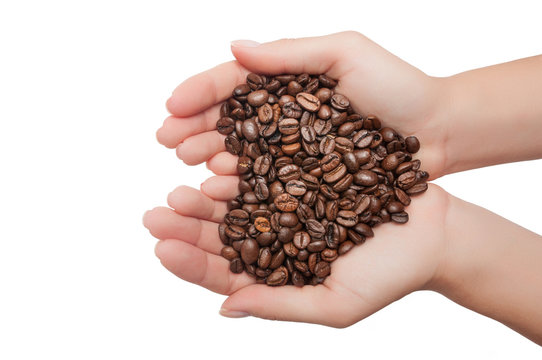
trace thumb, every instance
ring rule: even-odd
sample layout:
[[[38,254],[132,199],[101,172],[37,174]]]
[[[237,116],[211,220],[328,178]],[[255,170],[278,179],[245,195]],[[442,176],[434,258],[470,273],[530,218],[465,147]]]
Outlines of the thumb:
[[[336,327],[347,327],[356,321],[354,312],[358,305],[354,304],[354,300],[342,297],[324,285],[297,287],[291,286],[271,287],[261,284],[255,284],[240,289],[227,298],[220,309],[220,314],[227,317],[235,317],[253,316],[266,319],[314,323]]]
[[[358,58],[363,46],[369,44],[370,40],[357,32],[349,31],[325,36],[293,39],[284,39],[262,44],[248,40],[239,40],[231,42],[231,49],[233,54],[242,65],[252,71],[258,73],[276,74],[287,73],[298,74],[302,73],[317,74],[326,74],[337,79],[349,69],[348,60]]]

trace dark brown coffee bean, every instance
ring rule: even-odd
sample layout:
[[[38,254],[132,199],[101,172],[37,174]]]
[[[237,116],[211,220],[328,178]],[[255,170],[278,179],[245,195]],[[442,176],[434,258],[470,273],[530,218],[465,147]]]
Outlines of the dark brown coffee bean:
[[[272,255],[270,249],[267,247],[265,247],[260,249],[259,255],[257,263],[259,267],[263,269],[267,269],[269,266],[271,262]]]
[[[399,175],[404,173],[413,169],[414,165],[414,162],[408,161],[406,162],[404,162],[397,166],[396,170],[395,168],[395,173]]]
[[[373,134],[367,130],[359,130],[352,138],[353,142],[357,148],[366,148],[370,146],[373,140]]]
[[[292,180],[299,180],[301,175],[301,172],[298,166],[294,164],[290,164],[283,166],[281,166],[277,173],[279,179],[284,183],[286,183]]]
[[[335,151],[336,151],[341,154],[344,154],[348,152],[352,152],[354,149],[354,143],[350,140],[348,138],[342,137],[336,137],[335,140]]]
[[[347,190],[352,185],[353,181],[353,175],[351,174],[347,174],[343,177],[333,185],[332,189],[336,192],[342,192]]]
[[[230,246],[226,246],[222,248],[221,253],[222,256],[229,261],[239,257],[239,253],[234,249]]]
[[[288,242],[283,245],[283,248],[285,255],[290,257],[295,258],[297,255],[299,251],[299,249],[292,243],[294,242]]]
[[[226,233],[226,228],[227,230],[228,225],[224,223],[220,223],[218,227],[219,237],[223,244],[225,245],[229,245],[230,241],[229,238]]]
[[[244,268],[243,261],[240,259],[242,258],[236,258],[232,260],[230,264],[230,271],[234,273],[238,274],[242,272]]]
[[[275,241],[277,236],[276,233],[266,232],[259,234],[256,239],[259,245],[262,246],[268,246],[272,244]]]
[[[278,251],[277,252],[273,254],[269,267],[269,268],[274,269],[275,269],[282,265],[284,261],[286,256],[285,257],[284,251],[282,248],[282,246],[279,242],[280,247]]]
[[[302,170],[305,172],[309,172],[319,167],[320,166],[320,162],[317,158],[313,157],[306,157],[308,158],[304,159],[301,165]]]
[[[341,136],[345,137],[349,136],[355,131],[355,127],[354,123],[350,122],[345,122],[338,128],[337,132],[339,136]]]
[[[300,118],[302,114],[302,110],[300,106],[296,103],[292,101],[292,102],[285,103],[282,107],[282,113],[283,113],[285,117],[298,119]]]
[[[243,194],[243,200],[245,204],[257,204],[260,202],[253,191],[250,191]]]
[[[319,118],[325,120],[329,120],[331,117],[332,113],[331,109],[328,105],[324,104],[322,104],[317,114]]]
[[[284,135],[290,135],[296,133],[299,129],[299,121],[293,118],[284,118],[278,122],[278,128],[280,132]]]
[[[296,96],[296,100],[299,105],[304,109],[311,112],[315,112],[319,110],[320,106],[320,100],[315,96],[309,93],[302,92],[298,92]]]
[[[332,249],[326,248],[321,253],[321,259],[328,262],[332,262],[336,260],[338,257],[338,252],[336,249]]]
[[[287,90],[287,91],[289,95],[294,96],[303,90],[303,86],[296,81],[291,81],[288,83]]]
[[[359,169],[359,163],[354,153],[352,152],[348,152],[343,155],[343,161],[349,173],[356,173]]]
[[[298,218],[295,213],[294,213],[288,212],[290,213],[282,213],[280,216],[279,221],[280,225],[292,228],[293,227],[295,227],[298,223]]]
[[[272,160],[271,155],[267,154],[258,157],[255,161],[253,166],[253,170],[255,174],[260,175],[266,175],[269,170],[269,169],[272,164]]]
[[[324,236],[325,241],[328,248],[332,249],[336,249],[338,247],[339,243],[339,230],[337,224],[331,222],[327,224],[326,228],[326,232]]]
[[[311,240],[309,235],[307,232],[301,231],[297,231],[299,232],[296,232],[293,239],[293,243],[298,249],[302,250],[306,248],[309,244]]]
[[[403,211],[403,212],[396,213],[391,215],[391,220],[397,223],[398,223],[402,224],[408,222],[409,218],[407,213]]]
[[[313,127],[309,126],[302,126],[301,129],[301,135],[304,141],[308,143],[311,143],[315,141],[316,137],[316,133]]]
[[[242,127],[242,131],[243,135],[248,141],[252,142],[256,141],[259,135],[259,131],[258,126],[254,120],[255,119],[251,118],[244,121]]]
[[[340,244],[340,245],[338,249],[338,253],[339,255],[343,255],[350,251],[355,245],[352,241],[347,240]]]
[[[286,212],[292,212],[296,210],[299,204],[299,203],[298,199],[287,193],[284,193],[279,195],[274,199],[274,203],[277,208],[281,211]]]
[[[305,285],[305,280],[302,274],[298,271],[295,271],[291,273],[291,280],[293,285],[299,287],[301,287]]]
[[[269,275],[266,280],[266,284],[270,286],[279,286],[284,285],[287,283],[288,279],[288,270],[283,266],[281,266],[278,268]]]
[[[367,186],[372,186],[378,183],[378,178],[377,174],[372,171],[368,170],[361,170],[354,174],[354,183],[358,185]]]
[[[217,122],[217,124],[216,124],[218,132],[222,134],[227,135],[231,133],[235,130],[235,122],[232,118],[228,117],[221,117]]]
[[[330,103],[332,107],[338,110],[342,111],[346,110],[349,106],[350,104],[348,98],[347,99],[344,95],[338,94],[336,94],[331,97],[331,99]]]
[[[406,138],[405,139],[406,149],[409,153],[413,154],[418,152],[420,148],[420,144],[418,139],[414,136],[410,136]]]
[[[391,171],[397,168],[398,164],[399,166],[400,159],[398,156],[397,152],[391,154],[386,156],[382,161],[381,165],[383,169],[387,171]]]
[[[331,269],[329,263],[325,261],[320,261],[315,265],[314,272],[315,275],[321,278],[323,278],[329,275]]]
[[[339,180],[346,175],[347,171],[346,167],[344,164],[340,163],[339,165],[332,170],[328,172],[326,172],[323,176],[324,181],[328,182],[329,183],[333,183]]]
[[[225,230],[225,235],[232,240],[239,240],[244,239],[245,235],[245,231],[242,227],[235,225],[229,225]]]
[[[309,219],[313,219],[315,218],[315,214],[311,207],[309,205],[305,204],[300,204],[297,209],[296,212],[298,219],[301,223],[305,223]]]
[[[401,189],[406,191],[407,190],[416,184],[417,181],[416,172],[412,171],[408,171],[400,175],[397,179],[397,184]]]
[[[312,238],[317,239],[322,239],[325,232],[325,229],[323,225],[318,221],[314,219],[308,219],[306,222],[306,227],[309,234]]]
[[[322,169],[322,171],[327,172],[331,171],[339,165],[341,161],[341,155],[337,153],[333,152],[329,154],[324,156],[321,160],[320,165]]]
[[[267,90],[261,89],[262,90],[257,90],[248,94],[247,98],[247,102],[252,106],[260,106],[266,103],[269,97],[269,92],[268,94]]]
[[[319,185],[319,183],[318,179],[314,176],[306,173],[302,173],[300,178],[302,182],[304,182],[306,185],[308,190],[317,190]]]
[[[330,137],[326,136],[324,137],[323,137],[320,143],[319,148],[320,153],[325,155],[330,154],[332,153],[335,147],[335,140]]]
[[[245,211],[240,209],[236,209],[231,211],[226,215],[230,223],[234,225],[243,226],[247,225],[249,221],[249,214]]]
[[[307,247],[307,250],[311,253],[319,252],[325,249],[326,247],[326,242],[323,240],[312,241]]]
[[[380,130],[380,133],[382,137],[385,142],[389,143],[395,140],[396,138],[396,133],[394,129],[387,127],[385,127]]]
[[[299,180],[291,180],[286,183],[285,188],[286,192],[294,196],[301,196],[305,194],[307,190],[307,185],[303,182]]]
[[[338,202],[337,200],[332,200],[327,202],[325,209],[326,217],[329,221],[333,221],[336,219],[338,211],[339,211]],[[248,213],[247,216],[248,218]]]
[[[346,210],[340,210],[342,211],[338,211],[336,219],[337,223],[341,224],[343,226],[347,227],[351,227],[355,226],[358,222],[358,218],[356,213],[352,211]]]
[[[234,155],[238,155],[241,152],[242,148],[240,141],[235,137],[230,135],[225,138],[225,144],[226,150],[230,153]]]
[[[406,190],[406,191],[407,194],[412,195],[416,195],[425,192],[428,188],[428,187],[427,183],[419,183]]]
[[[251,264],[257,261],[259,253],[259,246],[255,239],[248,238],[243,241],[243,243],[241,249],[241,257],[244,263],[247,264]]]
[[[387,204],[386,209],[390,214],[401,212],[404,210],[404,205],[400,202],[396,201],[392,201]]]

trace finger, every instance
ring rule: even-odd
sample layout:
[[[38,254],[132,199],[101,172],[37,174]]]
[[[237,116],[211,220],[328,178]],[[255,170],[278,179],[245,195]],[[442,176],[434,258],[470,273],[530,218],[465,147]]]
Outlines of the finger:
[[[215,254],[219,254],[223,246],[218,234],[218,224],[188,216],[179,215],[171,209],[164,207],[157,207],[145,213],[143,220],[144,225],[150,232],[155,237],[161,240],[168,239],[177,239],[198,247],[205,251]]]
[[[183,142],[177,146],[176,152],[178,157],[188,165],[195,165],[206,161],[211,157],[220,152],[225,150],[224,140],[225,136],[220,134],[216,131],[210,131],[192,136],[188,138]]]
[[[344,327],[352,324],[355,320],[355,312],[359,305],[355,303],[355,298],[341,296],[324,285],[297,287],[293,286],[271,287],[260,284],[255,284],[241,289],[228,297],[223,304],[220,313],[225,316],[232,317],[237,317],[249,315],[266,319],[316,323],[336,327]]]
[[[201,219],[213,222],[222,222],[227,210],[226,202],[222,201],[217,201],[210,198],[196,189],[183,185],[172,191],[168,196],[167,201],[170,207],[172,207],[176,213]]]
[[[164,120],[162,127],[157,130],[156,137],[159,143],[169,148],[174,148],[187,138],[197,134],[216,129],[216,123],[219,118],[219,105],[216,105],[204,111],[195,115],[185,118],[170,116]]]
[[[164,267],[177,276],[185,280],[196,284],[218,293],[223,294],[229,294],[243,287],[255,282],[255,280],[245,273],[237,274],[232,273],[229,269],[229,262],[220,256],[214,255],[192,245],[182,241],[171,239],[167,239],[156,244],[155,251],[156,255],[160,260]]]
[[[232,42],[231,50],[233,54],[242,65],[254,72],[275,74],[288,73],[301,74],[299,73],[321,74],[325,73],[334,78],[339,78],[350,69],[346,60],[359,53],[359,47],[363,40],[369,41],[357,32],[344,32],[326,36],[294,39],[284,39],[259,45],[253,42],[244,40]]]
[[[237,161],[238,157],[227,152],[219,152],[219,153],[210,158],[207,162],[207,168],[217,175],[234,175],[238,174],[237,169]]]
[[[231,61],[217,66],[211,69],[194,76],[186,80],[176,88],[166,104],[168,111],[175,116],[180,117],[186,117],[194,115],[230,97],[233,89],[236,85],[244,82],[248,71],[241,66],[237,61]]]
[[[218,200],[230,200],[239,195],[238,185],[239,181],[239,176],[214,176],[204,181],[201,185],[201,191],[206,195],[211,198]]]

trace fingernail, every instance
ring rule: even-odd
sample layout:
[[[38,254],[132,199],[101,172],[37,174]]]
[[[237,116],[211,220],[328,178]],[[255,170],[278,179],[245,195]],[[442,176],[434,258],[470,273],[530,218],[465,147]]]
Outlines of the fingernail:
[[[257,42],[252,40],[236,40],[231,42],[231,46],[234,47],[257,47],[261,44]]]
[[[221,308],[219,312],[219,314],[225,317],[232,318],[240,318],[249,316],[250,315],[246,312],[240,311],[230,310],[223,308]]]

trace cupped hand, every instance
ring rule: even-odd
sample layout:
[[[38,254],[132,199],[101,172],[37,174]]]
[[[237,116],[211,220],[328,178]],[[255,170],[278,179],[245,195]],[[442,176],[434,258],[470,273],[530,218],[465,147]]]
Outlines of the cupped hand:
[[[375,236],[339,258],[331,264],[331,273],[321,285],[298,287],[291,286],[271,287],[264,284],[256,284],[254,279],[245,273],[235,274],[229,271],[229,262],[220,256],[222,244],[218,236],[218,225],[227,211],[226,200],[237,195],[237,176],[217,176],[204,181],[201,191],[185,186],[175,189],[167,198],[171,208],[159,207],[147,212],[144,217],[144,224],[159,241],[155,249],[156,254],[167,269],[182,279],[197,284],[215,292],[229,296],[222,306],[221,314],[231,317],[255,316],[270,319],[308,322],[337,327],[346,327],[366,317],[392,302],[416,290],[434,288],[445,251],[445,223],[448,194],[435,185],[431,185],[424,195],[414,199],[408,209],[410,220],[406,225],[389,223],[375,227]]]
[[[236,175],[236,157],[224,151],[224,137],[215,130],[220,104],[230,96],[234,86],[245,82],[246,75],[250,72],[270,74],[291,73],[326,74],[339,81],[335,91],[346,95],[357,112],[363,115],[376,115],[385,125],[393,127],[405,136],[416,135],[423,146],[416,157],[420,158],[424,170],[428,171],[432,179],[443,175],[446,157],[444,152],[447,135],[447,129],[440,116],[443,100],[440,82],[403,61],[360,34],[353,32],[346,32],[320,37],[280,40],[263,44],[246,41],[233,41],[231,49],[237,60],[223,64],[190,78],[178,86],[166,104],[171,114],[157,132],[157,141],[170,148],[176,148],[178,157],[188,164],[193,165],[207,161],[208,168],[218,175]]]

